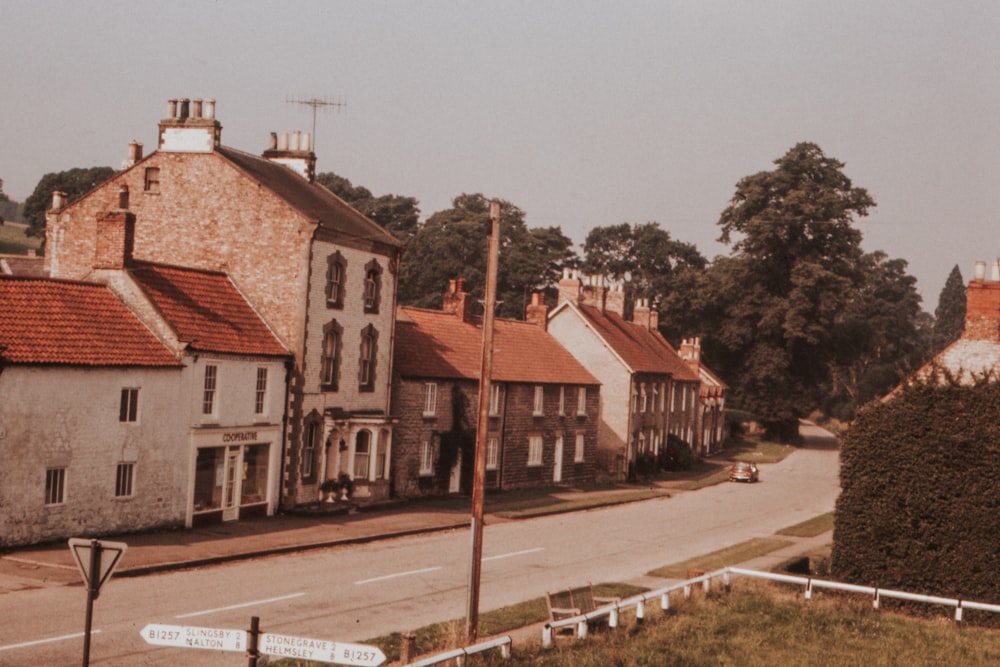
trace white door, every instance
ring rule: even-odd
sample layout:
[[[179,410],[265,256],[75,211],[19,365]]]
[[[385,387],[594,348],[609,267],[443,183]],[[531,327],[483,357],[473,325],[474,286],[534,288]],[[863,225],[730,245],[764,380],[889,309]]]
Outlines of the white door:
[[[459,493],[461,489],[462,450],[458,449],[455,462],[451,468],[449,482],[449,493]]]
[[[555,457],[553,473],[553,481],[558,483],[562,481],[563,452],[564,446],[564,437],[560,435],[556,438],[555,445],[555,450],[554,455]]]
[[[230,448],[227,452],[226,457],[225,472],[223,494],[223,520],[233,520],[237,518],[238,507],[237,500],[239,491],[238,486],[239,480],[238,473],[239,452],[238,448]]]

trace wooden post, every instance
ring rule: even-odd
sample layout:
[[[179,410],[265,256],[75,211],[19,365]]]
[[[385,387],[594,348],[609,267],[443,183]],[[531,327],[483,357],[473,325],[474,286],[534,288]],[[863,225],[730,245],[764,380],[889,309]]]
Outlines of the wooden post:
[[[479,597],[481,570],[486,463],[486,444],[489,420],[490,380],[493,356],[493,340],[500,238],[500,202],[493,200],[490,205],[490,217],[491,227],[488,249],[482,358],[479,386],[479,394],[474,463],[471,528],[472,536],[472,551],[466,628],[468,644],[474,643],[478,635]]]

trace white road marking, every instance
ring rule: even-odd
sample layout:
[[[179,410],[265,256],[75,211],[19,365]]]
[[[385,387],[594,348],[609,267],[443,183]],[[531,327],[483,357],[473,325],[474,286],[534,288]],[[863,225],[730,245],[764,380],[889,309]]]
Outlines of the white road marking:
[[[16,557],[8,556],[3,556],[2,560],[41,567],[46,567],[70,570],[77,570],[77,566],[55,563],[51,563]]]
[[[441,570],[444,567],[439,566],[423,569],[391,574],[353,582],[356,585],[361,585],[385,580],[419,574]]]
[[[482,558],[485,561],[496,560],[539,552],[546,550],[540,547],[521,551],[487,557]]]
[[[180,619],[200,616],[258,605],[271,603],[300,597],[306,594],[302,592],[281,596],[238,604],[219,608],[177,615],[173,618]]]
[[[50,643],[83,637],[85,633],[76,633],[74,634],[44,639],[4,646],[0,646],[0,651],[12,650],[15,649]],[[92,630],[90,634],[99,634],[102,630]]]

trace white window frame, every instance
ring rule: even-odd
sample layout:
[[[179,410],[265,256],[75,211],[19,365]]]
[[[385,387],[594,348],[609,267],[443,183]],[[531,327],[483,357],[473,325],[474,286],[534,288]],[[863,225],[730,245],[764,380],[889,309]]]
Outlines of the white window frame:
[[[49,506],[61,505],[65,503],[65,489],[66,467],[53,467],[46,469],[44,505]]]
[[[487,437],[486,452],[486,466],[487,470],[496,470],[499,466],[499,437],[496,435],[490,435]]]
[[[639,389],[639,395],[640,407],[639,412],[646,413],[648,408],[648,396],[646,388],[646,382],[641,382]]]
[[[530,435],[528,438],[528,458],[527,465],[532,467],[543,466],[543,449],[544,447],[542,435]]]
[[[218,366],[214,364],[206,364],[204,375],[202,410],[202,414],[206,416],[215,416],[217,405],[216,397],[218,386]]]
[[[559,407],[558,412],[559,416],[565,416],[566,412],[565,408],[566,400],[566,389],[565,385],[560,385],[559,402]]]
[[[268,378],[268,368],[264,367],[258,367],[256,373],[255,401],[254,414],[259,416],[266,414]]]
[[[577,403],[576,410],[577,416],[585,416],[587,413],[587,408],[586,404],[587,398],[587,386],[579,386],[577,390]]]
[[[575,437],[574,460],[575,463],[580,463],[584,461],[585,455],[585,434],[581,432],[582,433],[576,433]]]
[[[491,382],[490,389],[489,416],[495,417],[499,415],[501,403],[501,384]]]
[[[134,496],[134,483],[135,463],[123,461],[118,463],[116,467],[115,498],[128,498]]]
[[[322,424],[317,421],[307,421],[305,427],[305,432],[303,438],[302,457],[300,463],[300,473],[303,478],[311,478],[314,474],[314,467],[315,455],[322,429]]]
[[[544,385],[534,385],[533,410],[533,416],[542,416],[544,413]]]
[[[424,384],[424,398],[423,417],[432,417],[436,416],[437,391],[438,387],[437,383],[429,382]]]

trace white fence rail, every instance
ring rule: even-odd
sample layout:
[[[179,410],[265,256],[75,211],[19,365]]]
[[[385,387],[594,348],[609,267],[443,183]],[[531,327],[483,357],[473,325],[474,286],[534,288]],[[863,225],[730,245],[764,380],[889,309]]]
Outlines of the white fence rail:
[[[498,648],[501,650],[502,657],[506,659],[511,657],[511,637],[505,636],[471,646],[452,650],[426,657],[416,661],[408,663],[405,667],[428,667],[452,660],[458,660],[461,665],[465,657],[471,655]]]

